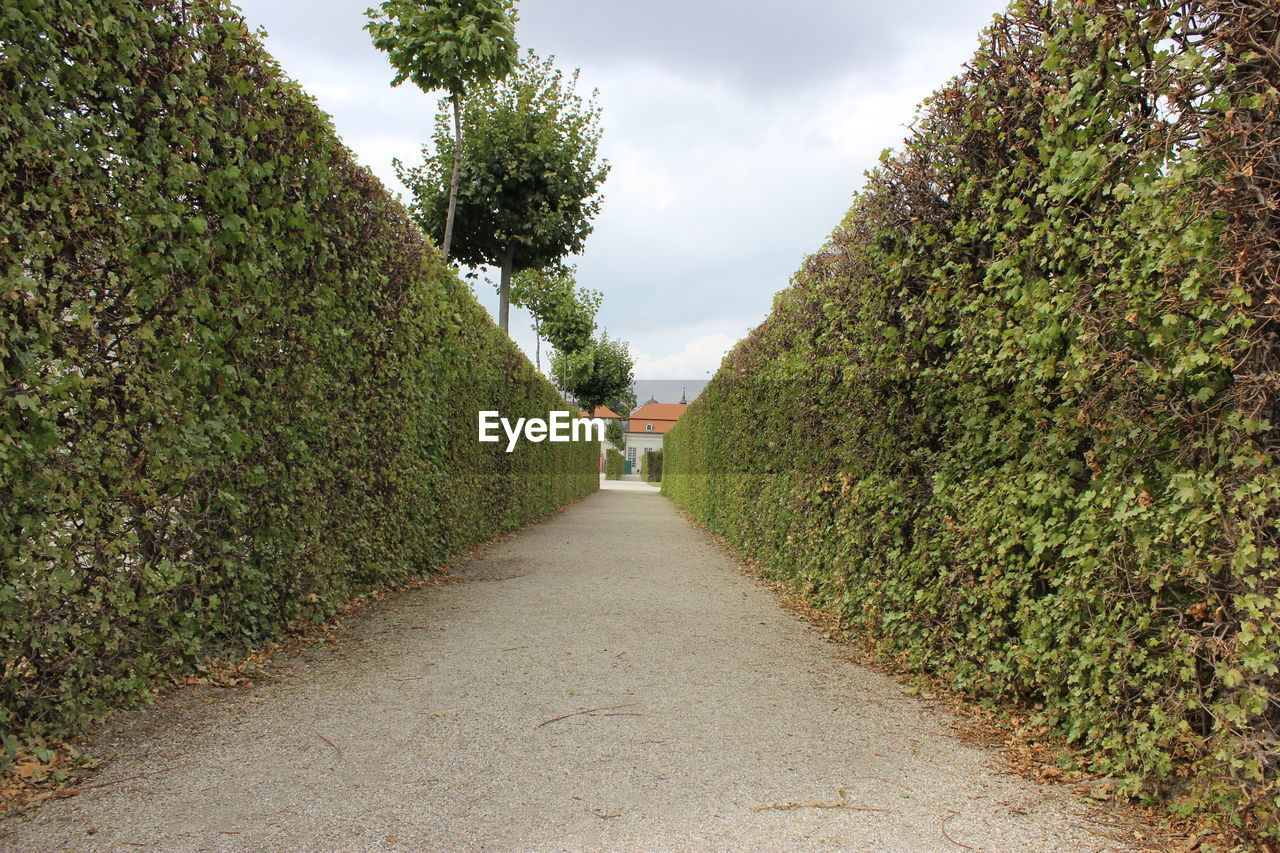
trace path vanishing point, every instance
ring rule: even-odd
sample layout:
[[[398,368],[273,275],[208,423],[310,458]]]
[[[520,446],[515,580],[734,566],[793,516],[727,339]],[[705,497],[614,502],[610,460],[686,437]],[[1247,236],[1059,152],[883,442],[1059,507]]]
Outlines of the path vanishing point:
[[[340,639],[276,661],[252,690],[188,687],[141,711],[118,715],[94,737],[92,750],[111,760],[88,781],[105,784],[0,825],[0,850],[680,850],[1091,851],[1131,849],[1088,819],[1097,809],[1061,787],[1039,785],[1008,772],[996,754],[956,739],[948,713],[906,693],[895,680],[850,663],[848,648],[827,641],[739,569],[719,546],[648,484],[615,481],[582,502],[454,564],[456,582],[392,596],[346,622]]]

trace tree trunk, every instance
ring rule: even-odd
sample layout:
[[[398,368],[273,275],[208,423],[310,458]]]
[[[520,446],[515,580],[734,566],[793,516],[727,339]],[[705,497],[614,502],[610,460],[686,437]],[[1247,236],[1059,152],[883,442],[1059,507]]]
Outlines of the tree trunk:
[[[535,364],[536,368],[540,373],[540,348],[541,338],[540,333],[541,321],[535,316],[534,320],[535,342]]]
[[[508,331],[509,324],[510,285],[515,249],[515,245],[511,244],[504,254],[502,259],[500,283],[499,325],[504,331]]]
[[[443,245],[443,254],[447,261],[449,255],[454,225],[457,195],[462,159],[460,109],[460,94],[456,91],[451,94],[454,117],[454,159],[451,179]]]

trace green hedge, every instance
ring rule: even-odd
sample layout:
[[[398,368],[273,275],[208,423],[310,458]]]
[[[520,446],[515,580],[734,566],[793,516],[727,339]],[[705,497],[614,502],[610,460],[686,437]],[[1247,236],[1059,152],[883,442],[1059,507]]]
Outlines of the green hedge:
[[[606,450],[605,467],[605,478],[611,480],[616,480],[621,478],[625,469],[625,461],[623,455],[616,450],[610,448]]]
[[[662,450],[646,450],[643,456],[643,471],[647,482],[660,483],[662,479]]]
[[[380,183],[353,159],[313,100],[285,77],[230,6],[211,0],[12,0],[0,15],[0,367],[0,654],[0,734],[10,756],[24,737],[72,733],[207,657],[262,643],[295,619],[324,619],[355,594],[427,573],[456,551],[537,518],[597,488],[594,444],[522,444],[515,454],[477,440],[477,410],[495,408],[512,417],[569,408],[493,323]]]
[[[623,457],[621,453],[610,447],[604,453],[604,479],[611,480],[620,479],[623,472],[627,470],[627,464],[626,457]]]
[[[728,356],[715,378],[666,439],[665,493],[780,578],[787,578],[910,667],[940,674],[959,689],[1001,705],[1020,704],[1075,744],[1096,771],[1120,775],[1129,790],[1155,792],[1180,811],[1215,810],[1248,829],[1275,834],[1278,690],[1277,528],[1280,506],[1277,286],[1280,112],[1277,8],[1272,1],[1110,2],[1023,3],[993,25],[966,72],[931,96],[905,144],[873,171],[838,230],[777,298],[772,315]]]

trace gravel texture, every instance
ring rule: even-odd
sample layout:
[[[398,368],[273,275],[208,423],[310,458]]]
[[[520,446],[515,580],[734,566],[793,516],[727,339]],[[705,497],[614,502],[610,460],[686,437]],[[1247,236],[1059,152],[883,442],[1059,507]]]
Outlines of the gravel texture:
[[[740,571],[712,540],[681,517],[653,486],[613,481],[581,503],[457,563],[459,582],[393,596],[348,621],[341,643],[319,645],[271,665],[273,674],[251,690],[183,689],[144,711],[118,715],[89,745],[96,754],[115,756],[90,782],[126,780],[48,804],[0,826],[0,848],[22,850],[719,850],[1088,851],[1127,849],[1092,829],[1085,815],[1095,809],[1076,796],[1003,772],[998,757],[948,734],[953,718],[908,695],[891,679],[857,666]]]

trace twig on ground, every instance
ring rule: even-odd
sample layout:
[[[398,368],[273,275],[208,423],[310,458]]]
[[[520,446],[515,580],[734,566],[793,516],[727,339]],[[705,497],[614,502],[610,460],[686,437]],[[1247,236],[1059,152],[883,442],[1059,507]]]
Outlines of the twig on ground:
[[[552,723],[572,717],[582,715],[591,715],[601,711],[608,711],[620,708],[633,706],[636,703],[628,703],[623,705],[613,706],[608,706],[577,711],[540,722],[535,728],[539,728]],[[617,716],[615,715],[606,715],[609,716]]]
[[[942,835],[950,842],[958,846],[966,849],[973,850],[973,847],[958,841],[948,834],[946,827],[947,822],[961,813],[957,811],[948,809],[949,815],[942,820],[940,827]]]
[[[331,740],[325,736],[316,732],[317,737],[324,741],[336,751],[339,760],[344,760],[344,755],[343,750],[339,747]]]
[[[840,809],[871,812],[893,812],[893,809],[864,807],[840,803],[794,803],[774,804],[752,807],[752,810],[758,812],[768,810],[791,810],[805,808],[828,809]]]
[[[521,646],[502,649],[503,652],[507,652],[526,649],[531,648],[531,646]]]

